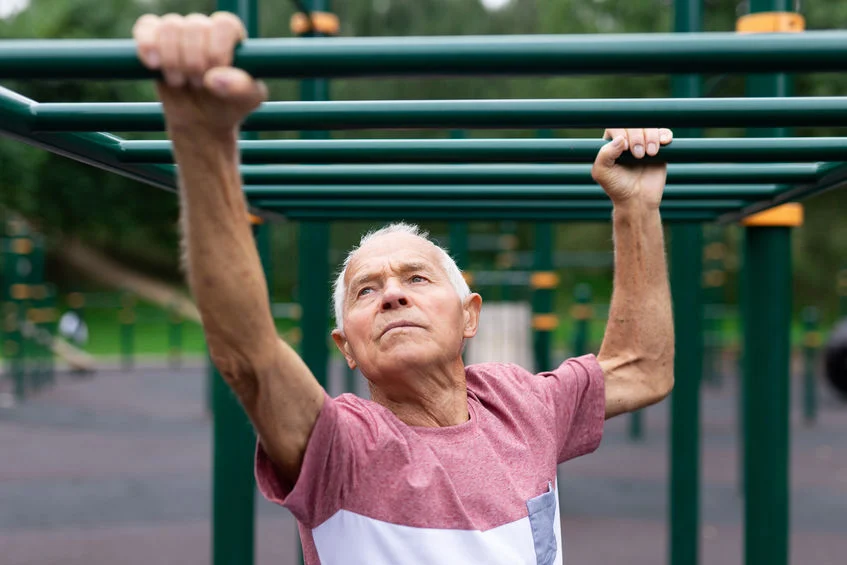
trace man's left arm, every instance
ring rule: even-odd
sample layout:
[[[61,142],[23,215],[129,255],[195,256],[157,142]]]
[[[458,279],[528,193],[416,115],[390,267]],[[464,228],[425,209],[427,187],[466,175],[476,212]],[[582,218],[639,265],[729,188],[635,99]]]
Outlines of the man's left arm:
[[[598,356],[598,361],[605,375],[605,418],[643,408],[664,399],[673,389],[674,334],[671,299],[662,226],[659,209],[666,178],[666,165],[657,163],[623,166],[615,162],[627,148],[637,159],[658,153],[660,145],[670,142],[672,134],[669,130],[649,129],[609,129],[605,137],[613,140],[601,149],[594,166],[593,175],[613,201],[613,233],[615,249],[615,262],[613,292],[605,335]]]

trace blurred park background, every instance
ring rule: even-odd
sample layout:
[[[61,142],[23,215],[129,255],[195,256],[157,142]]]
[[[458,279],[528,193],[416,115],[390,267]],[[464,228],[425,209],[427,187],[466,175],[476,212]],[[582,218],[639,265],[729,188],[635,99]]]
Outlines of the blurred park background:
[[[60,318],[71,311],[86,324],[86,336],[65,327],[69,358],[57,360],[35,349],[31,392],[18,399],[11,378],[0,381],[0,564],[208,563],[211,460],[204,339],[186,292],[180,267],[176,196],[8,139],[0,139],[0,223],[9,235],[31,238],[39,254],[39,283],[45,285],[43,330],[56,335]],[[827,192],[804,202],[807,221],[793,232],[793,452],[792,563],[844,563],[847,544],[847,403],[822,377],[821,349],[833,327],[847,312],[847,192]],[[665,559],[667,409],[661,404],[638,419],[609,422],[606,441],[596,456],[576,463],[564,487],[573,504],[562,511],[570,563],[656,563]],[[704,563],[741,563],[741,522],[737,472],[740,227],[706,226],[704,255],[705,323],[704,472]],[[333,3],[344,36],[469,35],[664,32],[672,29],[672,0],[351,0]],[[642,98],[671,96],[668,77],[601,77],[404,80],[332,80],[332,100],[583,98]],[[560,281],[553,306],[561,321],[552,339],[554,359],[597,349],[602,338],[604,314],[611,294],[611,226],[607,223],[558,223],[554,232],[555,266]],[[0,38],[128,38],[135,18],[146,12],[212,13],[215,0],[0,0]],[[477,288],[489,303],[530,303],[532,293],[522,275],[533,268],[534,225],[517,222],[470,222],[466,271],[477,274]],[[259,242],[268,249],[270,290],[279,332],[295,345],[299,342],[298,223],[270,224]],[[151,82],[7,82],[3,85],[40,102],[123,102],[156,100]],[[263,504],[259,511],[257,563],[294,563],[294,524],[285,512]],[[800,8],[810,30],[847,27],[847,2],[805,1]],[[794,94],[801,96],[847,96],[847,74],[796,76]],[[736,0],[705,0],[704,31],[731,31],[747,5]],[[263,1],[259,20],[263,37],[287,37],[295,3]],[[373,223],[336,222],[330,233],[335,265]],[[704,91],[708,97],[744,97],[744,76],[706,75]],[[460,133],[469,137],[555,136],[600,137],[602,131],[564,130],[537,132],[487,130]],[[336,357],[330,376],[334,392],[350,389],[365,392],[360,378],[346,373]],[[345,131],[334,137],[444,137],[437,131]],[[298,83],[270,80],[271,100],[299,100]],[[432,221],[422,225],[449,247],[450,225]],[[705,136],[743,137],[743,130],[712,128]],[[837,129],[796,129],[796,135],[838,135]],[[157,139],[162,135],[115,132],[129,139]],[[618,528],[632,543],[607,539]],[[489,275],[494,270],[517,273],[511,279]]]

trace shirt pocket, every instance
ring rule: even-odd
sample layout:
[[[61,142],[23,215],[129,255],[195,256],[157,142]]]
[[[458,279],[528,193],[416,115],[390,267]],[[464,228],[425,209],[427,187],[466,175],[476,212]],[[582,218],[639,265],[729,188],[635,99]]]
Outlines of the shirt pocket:
[[[554,565],[557,554],[557,544],[554,530],[557,499],[552,483],[548,482],[548,491],[540,495],[530,499],[526,502],[537,561],[537,565]]]

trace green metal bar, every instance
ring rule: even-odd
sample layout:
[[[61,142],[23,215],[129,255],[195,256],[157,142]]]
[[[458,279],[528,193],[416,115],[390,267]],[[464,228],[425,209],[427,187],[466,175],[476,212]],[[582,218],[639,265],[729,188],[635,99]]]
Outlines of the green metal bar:
[[[713,309],[723,305],[723,288],[726,277],[724,265],[725,253],[725,246],[720,240],[720,226],[706,226],[706,244],[704,248],[704,304]],[[722,355],[722,320],[710,313],[704,317],[704,376],[705,382],[714,387],[720,387],[722,383],[721,359]]]
[[[440,209],[427,210],[415,209],[406,204],[392,208],[383,208],[363,207],[359,209],[351,209],[343,207],[332,209],[320,206],[311,208],[287,209],[272,201],[263,201],[259,200],[252,203],[259,208],[278,213],[290,220],[329,221],[355,220],[368,221],[410,220],[469,221],[594,221],[608,222],[611,218],[611,210],[597,209],[576,210],[566,209],[540,209],[524,210],[515,208],[507,209],[453,210],[448,202]],[[704,222],[713,221],[719,216],[718,212],[703,210],[670,210],[663,213],[663,219],[667,222],[677,222],[684,221]]]
[[[596,200],[571,201],[560,199],[524,201],[520,200],[498,200],[494,201],[441,199],[433,200],[383,199],[385,200],[343,199],[338,198],[325,200],[318,196],[311,198],[277,198],[262,201],[272,203],[273,207],[282,210],[307,209],[342,210],[371,209],[371,210],[407,208],[436,211],[448,208],[455,211],[464,211],[471,214],[475,211],[490,210],[555,210],[588,211],[594,210],[611,212],[612,206],[609,201]],[[680,201],[668,200],[661,203],[662,210],[678,210],[714,212],[729,209],[739,209],[747,203],[743,200],[702,200]]]
[[[141,166],[123,163],[119,158],[123,139],[109,134],[97,133],[36,134],[29,129],[28,120],[35,102],[10,90],[0,87],[0,134],[22,142],[128,178],[168,190],[175,190],[176,181],[171,168],[156,166]]]
[[[302,333],[301,352],[302,358],[322,387],[328,390],[328,363],[330,358],[328,342],[330,312],[329,308],[330,282],[329,252],[330,248],[330,225],[326,222],[306,220],[300,222],[299,239],[299,267],[298,271],[299,297],[302,308],[301,329]],[[308,101],[325,101],[330,99],[330,82],[322,79],[304,80],[301,84],[301,99]],[[302,7],[309,11],[330,11],[330,0],[302,0]],[[325,140],[330,136],[326,130],[314,130],[301,133],[302,137],[308,140]],[[319,40],[316,33],[309,32],[305,40],[298,40],[306,45]],[[300,564],[304,563],[302,546],[298,546]]]
[[[818,353],[821,347],[822,339],[819,329],[820,314],[817,308],[813,306],[809,306],[803,309],[802,315],[804,327],[803,362],[804,373],[803,400],[803,412],[805,422],[810,425],[816,423],[818,411],[818,398],[816,374],[816,363],[818,359]]]
[[[240,142],[243,162],[250,164],[297,163],[301,164],[366,163],[592,163],[605,141],[592,139],[439,139],[416,140],[395,139],[368,140],[269,140]],[[677,139],[655,157],[645,158],[643,162],[694,163],[747,163],[840,161],[847,160],[847,138],[788,138],[784,139],[756,138],[707,138],[703,139]],[[173,163],[170,141],[122,141],[121,163]],[[620,162],[634,162],[627,153]]]
[[[523,165],[490,165],[242,165],[241,170],[243,181],[249,185],[275,184],[292,185],[315,184],[365,184],[411,185],[416,184],[527,185],[595,184],[591,176],[591,165]],[[743,165],[725,164],[673,164],[668,166],[668,183],[672,186],[676,184],[728,184],[813,183],[818,180],[818,165],[813,163],[747,164]]]
[[[552,330],[535,327],[535,320],[537,316],[552,316],[554,311],[555,290],[551,288],[534,288],[532,295],[533,327],[533,344],[535,371],[546,371],[552,369]],[[550,222],[539,222],[535,227],[534,252],[535,256],[534,267],[536,271],[553,271],[553,253],[555,246],[555,225]]]
[[[847,163],[820,163],[818,167],[818,179],[815,183],[799,186],[782,191],[772,198],[755,203],[741,211],[725,215],[720,218],[721,223],[734,223],[742,218],[784,203],[803,199],[847,186]]]
[[[847,34],[838,30],[802,33],[754,36],[729,33],[694,33],[683,36],[669,33],[547,36],[411,37],[296,39],[255,39],[245,41],[236,52],[235,65],[261,78],[364,77],[407,75],[436,76],[637,73],[655,74],[699,72],[704,73],[820,72],[843,71],[847,60]],[[21,40],[0,42],[0,79],[142,79],[157,76],[139,63],[133,41],[121,40]]]
[[[744,465],[746,481],[744,550],[746,565],[765,563],[772,565],[787,565],[789,561],[789,494],[790,372],[791,290],[791,230],[787,227],[745,227],[747,297],[750,303],[744,341],[746,390],[745,407],[746,436]],[[791,97],[791,79],[786,75],[756,75],[747,78],[747,95],[751,97]],[[793,11],[794,0],[750,0],[749,12]],[[787,137],[791,133],[782,127],[748,131],[750,136],[767,137]]]
[[[469,260],[468,237],[469,225],[465,222],[452,222],[449,226],[449,249],[451,255],[460,269],[464,270],[469,267]]]
[[[697,565],[700,561],[700,390],[702,376],[703,335],[702,326],[703,307],[702,284],[703,229],[701,225],[693,223],[671,226],[670,270],[676,344],[674,364],[675,387],[671,397],[670,475],[669,536],[669,565]],[[674,0],[674,31],[685,37],[701,31],[703,24],[703,0]],[[671,77],[672,94],[675,98],[694,99],[702,96],[702,77],[694,74]],[[674,132],[681,137],[699,138],[703,133],[693,128]]]
[[[525,129],[534,128],[600,128],[612,122],[619,127],[635,127],[658,123],[670,128],[691,127],[820,126],[831,127],[847,125],[847,97],[811,97],[807,98],[618,99],[532,100],[345,101],[341,102],[268,102],[251,114],[241,127],[245,131],[281,131],[414,128],[423,129],[471,128]],[[95,131],[164,131],[165,125],[161,103],[53,103],[36,105],[28,122],[34,132]]]
[[[183,339],[183,320],[176,307],[171,307],[169,314],[169,366],[173,369],[177,369],[181,367],[182,361]]]
[[[746,495],[745,500],[745,563],[749,565],[764,563],[776,565],[789,563],[789,376],[791,301],[791,229],[786,227],[751,227],[745,229],[745,275],[747,286],[746,297],[749,303],[744,339],[745,375],[747,380],[744,410],[747,430],[745,446]]]
[[[591,286],[585,283],[580,283],[575,288],[575,306],[572,316],[574,323],[573,346],[573,356],[581,356],[589,353],[589,326],[592,315],[592,310],[590,304],[592,296]]]
[[[702,359],[702,319],[698,313],[702,311],[701,285],[702,263],[702,227],[694,222],[673,226],[671,234],[671,284],[674,306],[674,319],[676,339],[674,369],[676,379],[671,401],[670,516],[669,514],[670,542],[669,551],[671,565],[699,563],[699,546],[700,430],[700,400],[699,395]]]
[[[212,533],[212,565],[250,565],[254,564],[255,524],[255,481],[253,472],[256,438],[251,424],[242,406],[224,381],[214,364],[210,363],[214,405],[213,440],[213,500]],[[217,10],[233,12],[238,15],[245,24],[247,36],[257,36],[257,0],[217,0]]]
[[[135,298],[129,294],[124,294],[121,300],[122,304],[122,308],[119,314],[119,318],[121,330],[121,348],[122,370],[127,371],[132,370],[134,363],[135,341],[134,337],[136,320],[136,316],[134,308],[135,302]]]
[[[555,198],[566,199],[570,202],[577,200],[601,200],[606,204],[609,198],[598,185],[573,186],[569,185],[549,185],[535,186],[505,185],[335,185],[322,185],[248,185],[243,188],[248,198],[277,199],[282,200],[305,198],[383,200],[449,199],[453,200],[472,199],[476,202],[506,199],[529,201],[540,199],[547,200]],[[772,197],[783,188],[777,185],[671,185],[666,188],[664,195],[665,200],[726,199],[744,199],[749,200]]]

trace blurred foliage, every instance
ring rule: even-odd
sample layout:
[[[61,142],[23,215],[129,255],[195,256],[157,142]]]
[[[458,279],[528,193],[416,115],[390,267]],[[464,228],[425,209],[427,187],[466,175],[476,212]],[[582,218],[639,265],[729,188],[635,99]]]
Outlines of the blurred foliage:
[[[132,263],[177,279],[177,204],[175,196],[12,141],[0,140],[0,205],[24,213],[51,237],[77,236]],[[378,36],[597,33],[642,33],[671,31],[673,24],[673,0],[512,0],[496,11],[486,10],[480,0],[335,0],[344,36]],[[641,77],[600,76],[559,78],[400,80],[337,80],[331,84],[334,99],[557,98],[668,97],[670,81],[661,76]],[[0,23],[0,38],[128,38],[134,20],[144,12],[212,12],[215,0],[127,0],[115,3],[96,0],[32,0],[30,8]],[[807,203],[808,224],[795,232],[796,304],[813,303],[833,311],[835,270],[847,264],[847,222],[843,221],[847,196],[843,191],[818,196]],[[5,85],[38,101],[146,101],[156,99],[150,82],[65,82],[9,83]],[[608,224],[561,224],[558,234],[560,249],[608,251],[611,238]],[[847,2],[809,2],[801,5],[809,29],[847,28]],[[743,1],[705,0],[704,26],[707,31],[733,31],[735,19],[748,9]],[[261,36],[286,37],[294,2],[261,0]],[[847,76],[828,74],[796,77],[796,95],[847,95]],[[704,76],[706,96],[744,96],[743,76]],[[296,226],[285,224],[276,230],[275,250],[283,258],[296,254]],[[732,271],[737,265],[738,228],[728,227],[721,234],[729,245],[728,264],[730,271],[727,299],[734,300]],[[300,86],[290,81],[270,81],[272,100],[298,99]],[[293,284],[293,262],[280,261],[275,278],[278,292],[289,295]],[[345,224],[334,231],[334,243],[342,248],[351,244],[366,224]],[[445,136],[444,132],[399,131],[395,132],[340,132],[337,136]],[[523,225],[516,228],[523,249],[532,247],[532,227]],[[842,135],[838,128],[797,129],[797,135]],[[468,133],[474,136],[526,136],[535,132],[489,131]],[[600,132],[562,130],[554,133],[561,137],[598,136]],[[499,223],[474,224],[473,232],[500,231]],[[711,129],[706,135],[742,135],[742,131]],[[446,224],[431,224],[434,233],[447,234]],[[273,132],[264,137],[296,136],[294,132]],[[609,276],[587,273],[584,277],[607,281]],[[598,299],[609,290],[599,290]]]

